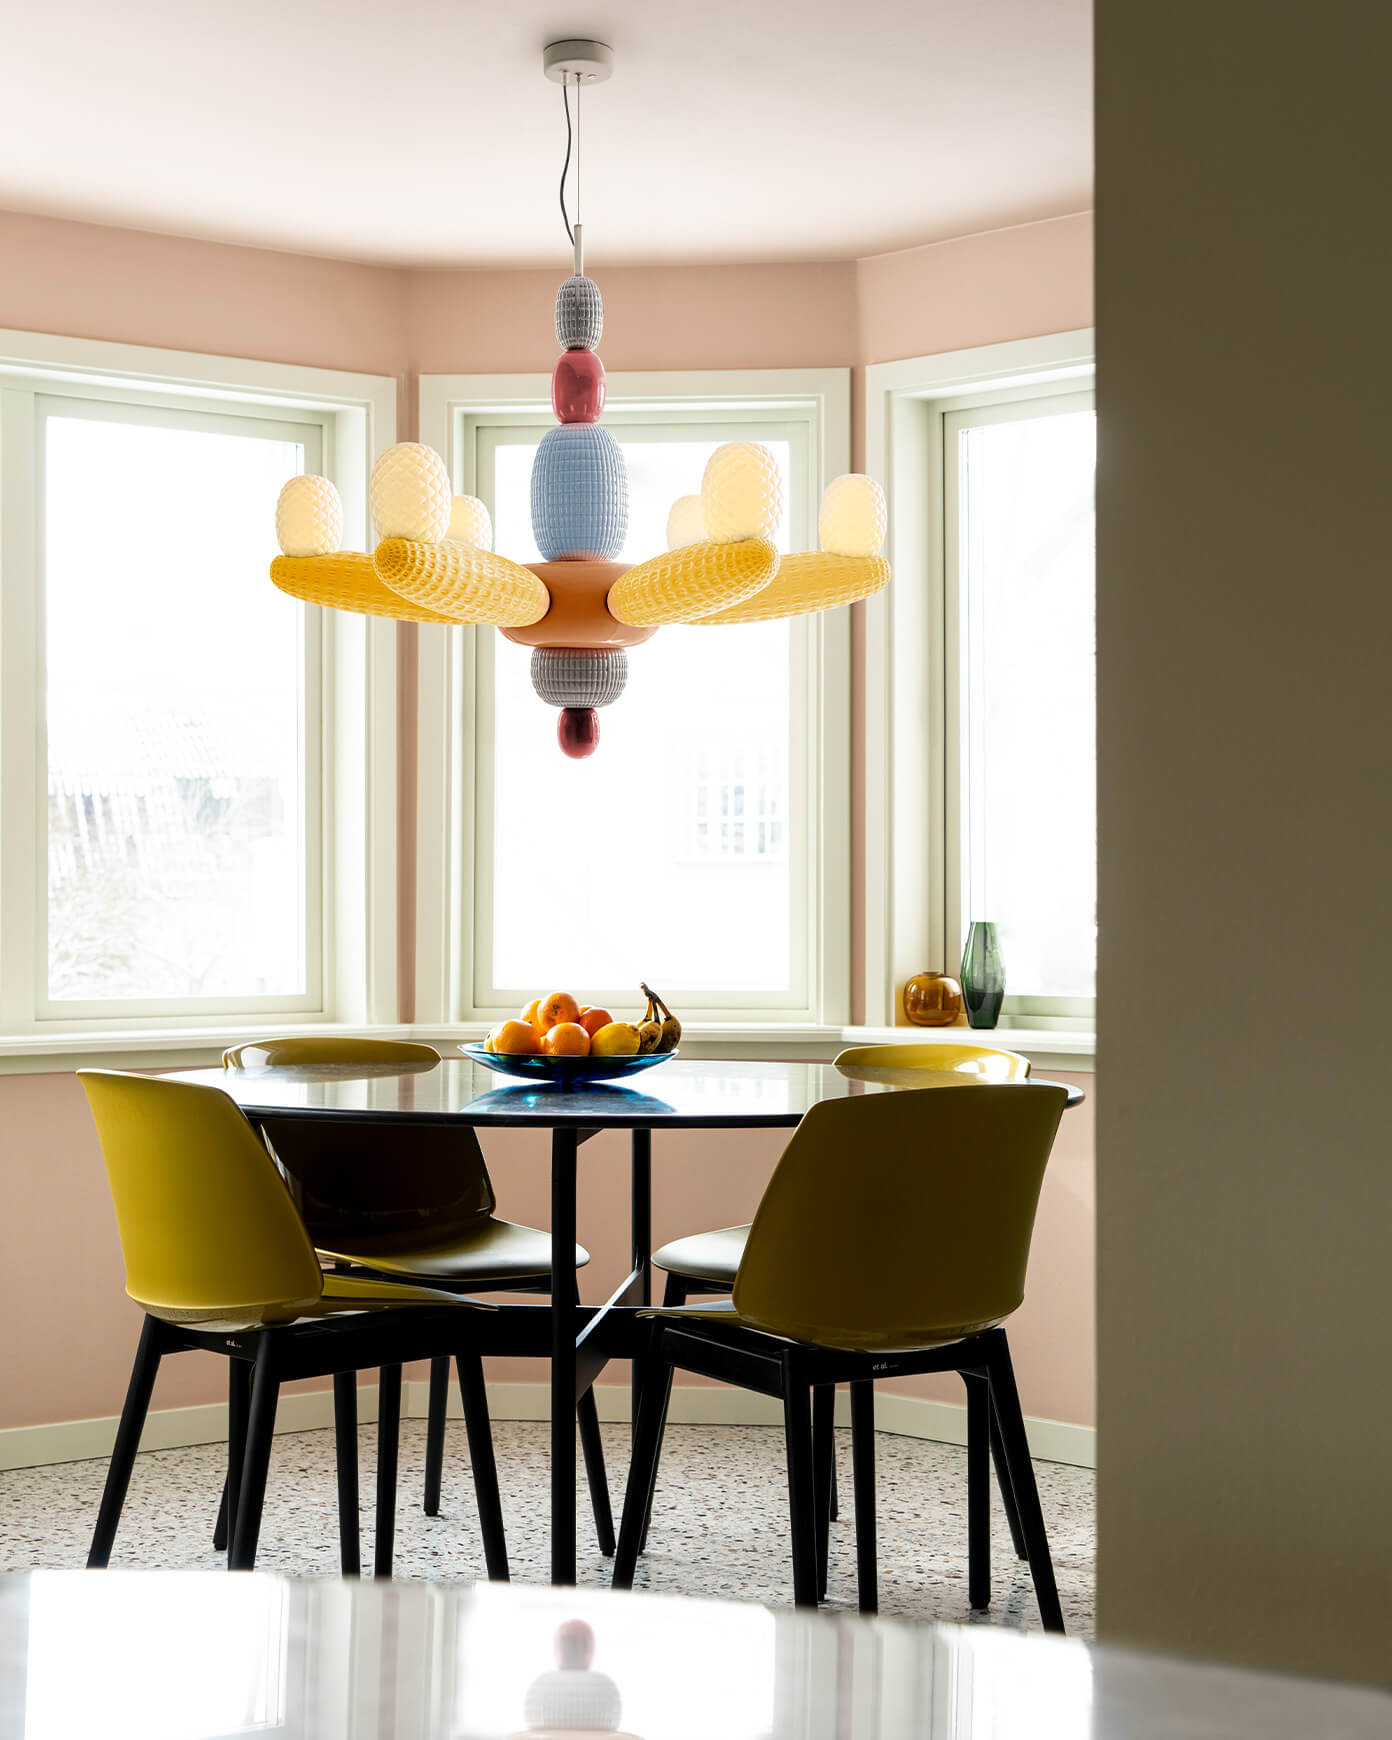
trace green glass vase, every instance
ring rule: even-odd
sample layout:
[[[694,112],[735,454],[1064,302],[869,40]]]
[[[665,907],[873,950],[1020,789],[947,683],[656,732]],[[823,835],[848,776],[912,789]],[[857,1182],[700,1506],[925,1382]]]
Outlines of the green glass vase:
[[[985,921],[973,921],[970,926],[962,961],[961,982],[969,1025],[976,1029],[991,1029],[997,1025],[1004,997],[1005,971],[995,923]]]

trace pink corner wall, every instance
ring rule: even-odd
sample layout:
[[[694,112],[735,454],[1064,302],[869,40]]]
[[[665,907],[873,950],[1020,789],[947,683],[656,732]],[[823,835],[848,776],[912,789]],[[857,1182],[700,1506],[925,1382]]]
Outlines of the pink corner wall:
[[[410,272],[0,213],[0,327],[390,375],[397,380],[401,438],[414,434],[415,377],[422,372],[522,372],[549,367],[555,272]],[[856,463],[863,463],[865,364],[1091,325],[1091,223],[1084,216],[973,237],[849,264],[627,269],[602,273],[606,300],[605,362],[613,369],[851,366]],[[44,1301],[0,1355],[0,1428],[112,1414],[119,1408],[138,1320],[123,1304],[119,1259],[101,1164],[81,1090],[72,1075],[0,1076],[0,1152],[7,1212],[0,1219],[0,1291],[12,1324],[33,1299]],[[1038,1417],[1093,1423],[1092,1105],[1095,1077],[1079,1076],[1090,1102],[1065,1120],[1041,1204],[1027,1303],[1012,1327],[1025,1409]],[[776,1138],[749,1133],[715,1143],[696,1133],[666,1137],[654,1169],[656,1238],[749,1217],[781,1147]],[[581,1237],[595,1257],[583,1286],[589,1299],[626,1268],[627,1178],[620,1139],[602,1137],[582,1151]],[[488,1141],[504,1214],[545,1225],[549,1211],[543,1144],[521,1133],[497,1132]],[[858,608],[853,619],[853,967],[864,957],[862,643]],[[221,1363],[183,1355],[162,1378],[156,1405],[173,1406],[220,1398]],[[411,840],[415,637],[407,629],[400,638],[404,840]],[[905,1389],[955,1400],[952,1382],[921,1379]],[[518,1364],[493,1375],[540,1381],[541,1369]],[[52,1285],[58,1243],[64,1276],[81,1275],[80,1286]],[[410,901],[402,906],[403,958],[411,960]],[[401,866],[403,891],[415,881],[408,847]]]

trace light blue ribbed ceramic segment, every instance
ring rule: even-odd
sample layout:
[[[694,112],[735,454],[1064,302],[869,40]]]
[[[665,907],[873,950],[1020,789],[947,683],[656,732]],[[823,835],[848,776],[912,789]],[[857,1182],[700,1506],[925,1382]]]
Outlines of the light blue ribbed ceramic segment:
[[[597,424],[561,424],[547,431],[538,450],[531,475],[531,510],[534,538],[544,561],[573,557],[615,558],[622,549],[627,535],[628,499],[626,468],[620,447],[608,430]]]
[[[600,291],[594,281],[584,276],[572,276],[563,282],[558,290],[555,307],[555,328],[558,343],[565,349],[597,349],[603,330],[603,305]]]

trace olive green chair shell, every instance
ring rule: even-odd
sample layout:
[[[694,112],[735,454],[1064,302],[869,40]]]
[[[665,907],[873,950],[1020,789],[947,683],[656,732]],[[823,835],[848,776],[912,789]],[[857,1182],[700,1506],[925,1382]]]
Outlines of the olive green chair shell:
[[[859,1046],[841,1051],[834,1065],[852,1077],[892,1085],[903,1085],[914,1080],[907,1071],[933,1075],[932,1085],[959,1085],[1028,1078],[1031,1066],[1026,1056],[1006,1049],[959,1042],[920,1041],[891,1045]],[[665,1244],[654,1254],[653,1262],[673,1278],[668,1290],[669,1303],[680,1303],[690,1293],[731,1290],[749,1229],[748,1224],[688,1235]]]

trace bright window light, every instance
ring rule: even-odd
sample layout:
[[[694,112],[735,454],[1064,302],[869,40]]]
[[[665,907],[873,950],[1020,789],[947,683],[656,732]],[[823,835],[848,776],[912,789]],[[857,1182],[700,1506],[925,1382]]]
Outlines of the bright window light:
[[[947,498],[957,511],[955,580],[963,651],[962,762],[962,931],[973,917],[997,922],[1010,997],[1089,998],[1094,994],[1096,951],[1096,880],[1094,554],[1095,416],[1090,409],[1051,411],[1047,400],[949,415],[947,439],[956,443],[957,488]]]
[[[583,763],[562,757],[555,740],[555,713],[538,701],[528,676],[530,651],[494,636],[493,985],[519,996],[561,984],[588,995],[625,988],[634,1000],[640,978],[665,991],[776,995],[790,991],[797,818],[793,815],[790,758],[793,640],[787,620],[719,628],[667,627],[629,654],[629,685],[620,700],[601,711],[600,748]],[[668,511],[677,496],[699,492],[704,465],[719,439],[649,440],[619,427],[632,497],[626,562],[662,552]],[[493,464],[496,547],[520,560],[535,560],[529,513],[529,476],[535,444],[499,443]],[[789,496],[790,443],[769,440],[783,474],[785,503]],[[786,507],[779,547],[789,547]]]
[[[287,1589],[270,1579],[169,1573],[140,1576],[138,1592],[122,1600],[120,1575],[95,1577],[39,1572],[30,1579],[24,1734],[27,1740],[73,1740],[73,1736],[101,1734],[104,1740],[212,1740],[282,1728],[286,1720]]]
[[[302,442],[243,432],[245,419],[130,411],[129,421],[96,407],[102,414],[49,413],[44,422],[43,552],[48,786],[47,994],[53,1003],[249,998],[304,994],[308,985],[305,724],[305,612],[265,581],[274,542],[269,509],[286,477],[306,468]]]

